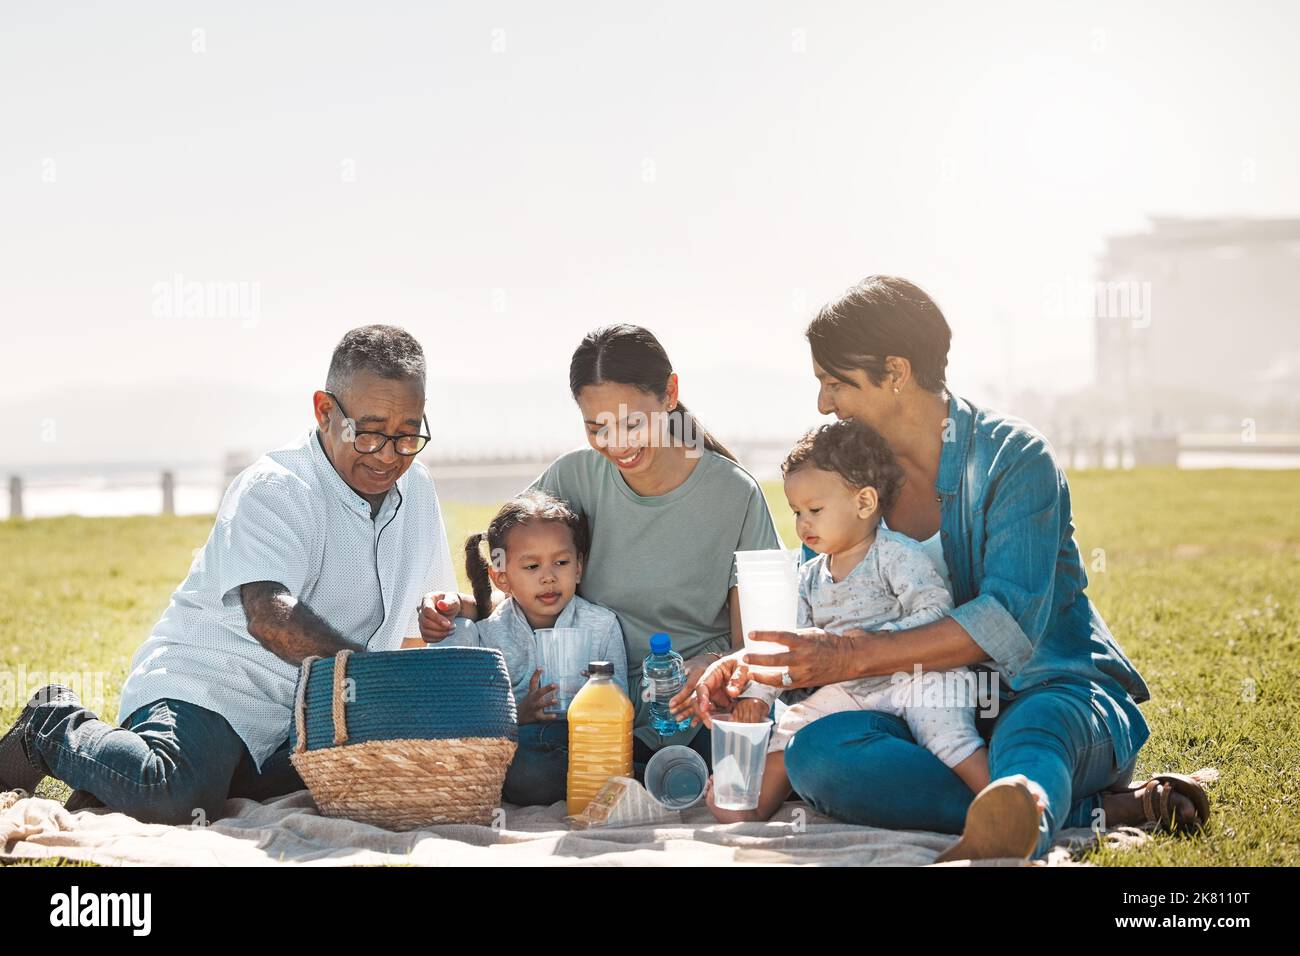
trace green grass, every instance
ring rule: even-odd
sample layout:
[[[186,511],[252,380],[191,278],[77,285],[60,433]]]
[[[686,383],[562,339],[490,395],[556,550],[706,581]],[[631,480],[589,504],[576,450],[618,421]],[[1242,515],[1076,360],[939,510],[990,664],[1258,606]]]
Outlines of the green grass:
[[[1300,743],[1293,729],[1300,723],[1300,616],[1292,603],[1300,588],[1300,476],[1293,472],[1185,472],[1146,469],[1126,472],[1082,471],[1071,476],[1080,547],[1090,570],[1090,594],[1152,689],[1153,699],[1143,706],[1153,734],[1140,756],[1138,773],[1216,766],[1223,778],[1212,794],[1216,818],[1208,833],[1191,840],[1162,836],[1138,852],[1094,851],[1089,858],[1099,864],[1294,865],[1300,862]],[[210,530],[210,517],[120,519],[63,518],[0,523],[0,722],[5,728],[22,706],[11,690],[20,671],[101,674],[104,715],[113,719],[130,657],[157,618]],[[466,533],[484,528],[495,508],[444,504],[455,558]],[[779,482],[764,485],[780,532],[788,543],[797,541]],[[62,799],[68,788],[48,779],[39,793]]]

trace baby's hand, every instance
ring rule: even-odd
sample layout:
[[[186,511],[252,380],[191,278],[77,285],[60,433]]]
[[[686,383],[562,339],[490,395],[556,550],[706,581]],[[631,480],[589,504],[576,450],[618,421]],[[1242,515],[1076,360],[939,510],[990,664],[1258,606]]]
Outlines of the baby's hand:
[[[461,604],[459,593],[431,592],[424,597],[418,616],[421,637],[427,642],[436,643],[446,639],[455,629],[454,618],[460,614]]]
[[[517,709],[517,717],[519,725],[537,722],[552,721],[558,719],[559,715],[545,712],[545,708],[555,703],[554,692],[559,689],[557,684],[540,685],[542,670],[537,668],[530,682],[529,692]]]
[[[732,710],[732,716],[735,721],[759,723],[768,719],[769,707],[765,701],[751,698],[744,698],[736,700]]]

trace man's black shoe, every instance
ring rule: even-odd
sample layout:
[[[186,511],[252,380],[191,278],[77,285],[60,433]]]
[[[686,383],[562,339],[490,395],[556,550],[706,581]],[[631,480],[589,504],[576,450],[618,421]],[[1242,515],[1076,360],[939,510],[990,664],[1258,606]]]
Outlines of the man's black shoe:
[[[44,704],[69,702],[79,704],[79,700],[71,689],[63,685],[51,684],[41,688],[32,697],[22,711],[14,724],[0,740],[0,791],[19,789],[31,794],[46,775],[45,769],[37,764],[29,755],[25,738],[35,717],[37,707]]]

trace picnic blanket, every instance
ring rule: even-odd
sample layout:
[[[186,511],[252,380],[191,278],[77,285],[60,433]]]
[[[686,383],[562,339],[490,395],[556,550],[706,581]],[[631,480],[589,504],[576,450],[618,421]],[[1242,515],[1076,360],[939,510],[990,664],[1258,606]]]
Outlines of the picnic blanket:
[[[102,808],[70,812],[55,800],[26,796],[19,790],[0,795],[0,862],[57,857],[106,865],[178,866],[343,865],[679,866],[684,865],[928,865],[955,839],[952,835],[848,825],[818,814],[801,802],[789,801],[770,822],[717,824],[703,804],[680,814],[680,822],[625,828],[570,830],[563,803],[530,807],[503,806],[490,826],[448,825],[397,833],[350,820],[320,816],[307,790],[303,790],[263,803],[242,799],[227,800],[222,817],[203,827],[148,824]],[[1073,865],[1076,852],[1098,839],[1086,829],[1061,832],[1044,865]],[[1135,847],[1150,838],[1143,830],[1119,828],[1101,835],[1110,844]],[[1025,865],[1023,860],[983,861],[981,865]]]

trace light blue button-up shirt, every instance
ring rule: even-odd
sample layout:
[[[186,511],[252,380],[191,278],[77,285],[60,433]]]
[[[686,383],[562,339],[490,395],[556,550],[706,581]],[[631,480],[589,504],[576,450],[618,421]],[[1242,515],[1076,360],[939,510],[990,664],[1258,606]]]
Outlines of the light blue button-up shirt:
[[[433,480],[420,462],[413,462],[372,519],[370,504],[346,484],[326,457],[314,428],[292,443],[265,455],[238,476],[225,493],[211,533],[151,634],[136,652],[120,698],[119,723],[141,706],[163,698],[181,699],[223,715],[244,742],[258,767],[288,738],[297,668],[280,659],[249,633],[240,594],[243,583],[278,581],[343,637],[370,650],[397,650],[403,637],[419,635],[417,612],[423,594],[433,590],[454,591],[457,585]]]

